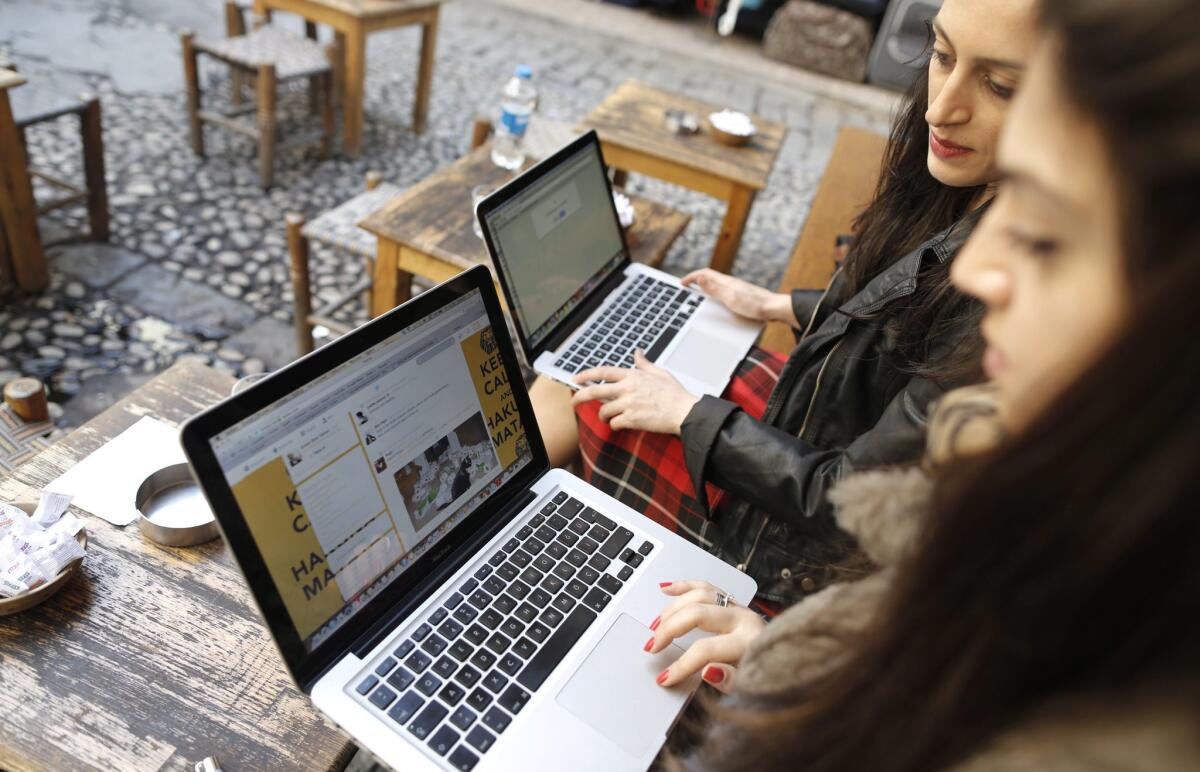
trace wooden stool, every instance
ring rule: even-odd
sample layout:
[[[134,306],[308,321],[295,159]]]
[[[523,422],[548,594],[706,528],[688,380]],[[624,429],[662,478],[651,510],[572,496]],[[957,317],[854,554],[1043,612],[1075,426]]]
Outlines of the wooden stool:
[[[290,35],[268,25],[263,25],[248,34],[214,41],[198,41],[190,30],[181,34],[188,102],[187,108],[194,152],[204,157],[203,123],[211,123],[256,138],[259,144],[259,181],[263,188],[269,188],[273,180],[274,157],[277,147],[277,91],[279,83],[298,78],[309,78],[310,88],[320,91],[322,107],[322,127],[320,131],[299,135],[279,145],[278,149],[319,144],[323,155],[328,157],[332,144],[333,117],[331,60],[336,55],[333,48],[324,49],[315,42]],[[238,121],[236,117],[250,111],[255,107],[236,107],[227,113],[202,110],[197,58],[202,52],[245,74],[252,73],[256,77],[257,109],[256,126]]]
[[[224,4],[224,18],[227,38],[245,35],[249,27],[247,21],[251,16],[253,3],[246,0],[227,0]],[[235,67],[230,76],[231,100],[234,105],[241,105],[244,100],[244,88],[248,80],[242,70]],[[318,40],[317,24],[305,19],[305,36],[312,41]],[[315,112],[318,108],[319,94],[315,88],[309,87],[310,108]],[[338,95],[341,85],[337,73],[337,62],[341,61],[340,52],[335,62],[334,102],[338,103]],[[268,24],[273,21],[273,12],[268,8],[263,17]]]
[[[313,332],[314,325],[322,325],[336,335],[346,334],[353,327],[333,319],[333,314],[356,298],[362,299],[371,289],[374,259],[376,252],[376,236],[356,226],[359,221],[381,208],[391,199],[403,192],[400,187],[382,181],[378,172],[370,172],[365,179],[367,190],[309,222],[300,213],[287,214],[286,225],[294,299],[294,321],[298,354],[310,353],[315,347]],[[363,260],[364,271],[362,277],[350,288],[313,311],[309,266],[309,240],[360,256]]]

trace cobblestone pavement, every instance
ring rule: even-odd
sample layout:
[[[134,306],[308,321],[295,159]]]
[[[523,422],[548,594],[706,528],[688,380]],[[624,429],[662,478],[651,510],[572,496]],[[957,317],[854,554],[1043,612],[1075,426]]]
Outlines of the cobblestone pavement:
[[[409,129],[419,36],[414,28],[378,33],[369,39],[366,126],[362,158],[321,160],[312,155],[282,154],[277,163],[276,186],[265,194],[256,185],[253,142],[218,129],[207,131],[208,160],[196,159],[187,140],[177,33],[184,25],[210,35],[220,35],[219,2],[163,3],[152,0],[0,0],[0,53],[13,57],[33,87],[101,96],[113,233],[110,244],[71,243],[51,249],[52,286],[42,296],[11,298],[0,310],[0,385],[22,372],[43,378],[74,420],[83,420],[119,392],[188,353],[198,353],[218,367],[241,375],[279,367],[294,357],[283,215],[294,210],[312,217],[362,190],[364,174],[374,169],[402,187],[413,184],[466,151],[472,117],[491,110],[504,77],[518,61],[534,67],[543,115],[574,121],[628,77],[787,123],[789,134],[767,190],[757,198],[734,272],[767,287],[777,284],[840,125],[848,123],[883,130],[888,116],[774,83],[760,83],[709,60],[687,60],[585,29],[491,5],[484,0],[456,0],[443,7],[429,127],[421,136]],[[634,176],[632,189],[690,212],[694,219],[667,258],[664,268],[678,274],[707,262],[724,209],[721,202],[653,180]],[[29,131],[33,163],[66,176],[81,176],[77,124],[65,119]],[[313,256],[316,292],[326,296],[352,281],[361,266],[352,257],[318,249]],[[43,217],[43,235],[55,238],[85,230],[84,210],[79,208]],[[285,94],[281,105],[289,125],[310,122],[302,92]],[[224,95],[226,74],[215,68],[201,71],[211,93]]]

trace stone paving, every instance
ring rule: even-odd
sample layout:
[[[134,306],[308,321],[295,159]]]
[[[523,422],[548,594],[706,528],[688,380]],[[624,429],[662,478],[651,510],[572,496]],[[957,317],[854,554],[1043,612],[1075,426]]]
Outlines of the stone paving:
[[[777,284],[840,125],[850,124],[884,130],[888,115],[778,84],[755,81],[709,60],[682,58],[585,29],[476,0],[455,0],[443,7],[429,128],[418,136],[409,127],[416,65],[417,31],[403,28],[369,38],[366,126],[362,158],[320,160],[311,154],[281,153],[272,191],[257,188],[253,142],[218,129],[207,130],[208,160],[192,154],[184,116],[178,30],[187,25],[202,35],[222,35],[218,2],[162,3],[151,0],[0,0],[0,52],[13,58],[34,86],[101,95],[113,233],[110,244],[69,243],[50,249],[52,287],[40,296],[11,298],[0,309],[0,385],[22,372],[45,379],[73,422],[85,419],[125,389],[192,352],[237,375],[277,368],[295,356],[283,215],[294,210],[312,217],[362,190],[364,174],[374,169],[401,186],[411,185],[466,151],[473,116],[492,111],[501,82],[517,61],[533,66],[543,114],[559,120],[576,120],[628,77],[787,123],[790,132],[768,187],[756,200],[734,273],[768,287]],[[666,259],[665,268],[677,274],[707,263],[723,211],[723,203],[657,181],[634,176],[632,189],[690,212],[694,220]],[[30,130],[30,150],[35,164],[68,176],[81,175],[76,124],[67,119]],[[326,296],[351,283],[361,267],[355,258],[317,248],[313,256],[316,292]],[[43,217],[43,236],[57,239],[86,230],[84,211],[80,208]],[[287,126],[311,125],[303,93],[295,91],[281,100]],[[207,88],[222,100],[227,93],[226,74],[216,67],[201,71]]]

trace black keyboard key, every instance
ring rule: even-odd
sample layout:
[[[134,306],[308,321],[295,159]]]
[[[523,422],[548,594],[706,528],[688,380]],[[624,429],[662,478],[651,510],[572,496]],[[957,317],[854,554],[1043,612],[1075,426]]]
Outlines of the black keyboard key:
[[[656,362],[665,349],[678,333],[681,328],[673,325],[668,325],[645,353],[646,358],[652,362]]]
[[[511,552],[519,547],[519,541],[515,538],[511,538],[503,545],[502,549],[506,552]]]
[[[540,582],[544,575],[544,571],[540,570],[534,566],[530,566],[520,575],[520,580],[527,585],[531,586],[535,586]]]
[[[544,542],[552,542],[556,535],[556,532],[547,525],[543,525],[535,533],[536,538]]]
[[[511,642],[508,638],[498,632],[493,634],[485,644],[491,651],[498,655],[503,654],[507,649]]]
[[[432,662],[432,658],[420,651],[414,651],[405,662],[409,669],[418,674],[423,672]]]
[[[467,704],[477,711],[483,711],[491,702],[493,698],[492,695],[481,687],[472,690],[467,700]]]
[[[618,578],[623,581],[627,581],[631,577],[633,573],[633,568],[627,565],[622,567],[618,573]]]
[[[438,635],[431,635],[422,645],[422,649],[433,656],[438,656],[444,651],[447,646],[447,642]]]
[[[587,594],[583,599],[583,604],[597,613],[603,611],[611,599],[611,596],[606,593],[598,587],[594,587],[589,590]]]
[[[455,592],[443,603],[444,608],[452,611],[460,605],[464,599],[464,596],[459,593]]]
[[[556,511],[557,506],[554,502],[549,502],[541,508],[540,513],[542,515],[549,515]]]
[[[552,570],[555,565],[554,559],[547,555],[542,555],[535,559],[534,563],[522,574],[522,578],[529,584],[536,584],[544,574]],[[535,580],[531,580],[535,573],[539,577]]]
[[[447,656],[443,656],[433,665],[433,671],[443,678],[448,678],[454,673],[457,668],[457,664],[454,660]]]
[[[475,619],[479,612],[473,607],[468,604],[459,607],[455,612],[453,616],[456,620],[464,624],[469,624]]]
[[[611,563],[610,559],[601,554],[598,553],[593,555],[588,562],[588,566],[592,567],[599,572],[604,572]]]
[[[553,602],[553,607],[562,613],[565,614],[569,613],[575,606],[575,600],[565,593],[557,596]]]
[[[587,555],[578,549],[573,549],[565,556],[564,560],[577,568],[583,566],[587,559]]]
[[[486,753],[495,742],[495,736],[481,726],[478,726],[466,736],[466,743],[477,749],[482,753]],[[508,724],[508,718],[494,709],[492,710],[499,715],[494,717],[484,716],[483,723],[497,733],[501,733]]]
[[[544,641],[550,632],[549,628],[544,624],[540,622],[535,622],[529,626],[526,632],[529,638],[540,643]]]
[[[478,590],[469,597],[468,602],[476,608],[482,610],[488,607],[492,600],[492,596],[481,590]]]
[[[449,648],[448,654],[461,663],[466,661],[474,651],[473,647],[464,640],[460,640],[453,643]]]
[[[529,659],[536,650],[536,646],[528,638],[522,637],[513,645],[512,652],[509,656],[515,654],[523,659]]]
[[[555,531],[560,531],[568,525],[568,520],[557,513],[550,516],[547,521],[547,525]]]
[[[552,599],[552,595],[544,589],[536,587],[530,595],[528,601],[539,609],[546,607]]]
[[[405,724],[423,706],[425,701],[415,692],[407,692],[388,712],[388,716],[401,725]]]
[[[468,688],[473,687],[479,680],[481,676],[480,672],[469,665],[464,665],[454,677],[457,682]]]
[[[528,690],[535,691],[539,688],[596,618],[596,613],[583,606],[579,606],[573,610],[562,625],[555,632],[530,661],[516,680]]]
[[[520,605],[514,612],[515,617],[525,623],[531,622],[536,618],[537,608],[526,601]]]
[[[410,653],[416,645],[412,640],[405,640],[394,650],[393,655],[398,659],[402,659]]]
[[[495,630],[502,621],[503,617],[501,613],[495,608],[490,608],[483,612],[480,618],[480,622],[490,630]]]
[[[550,627],[557,627],[562,621],[564,617],[563,613],[552,607],[543,611],[538,620]]]
[[[466,581],[460,588],[460,592],[464,595],[470,595],[479,586],[479,580],[472,578]],[[502,556],[501,563],[503,558]]]
[[[466,731],[475,721],[477,716],[471,709],[464,705],[459,707],[449,718],[449,722],[461,730]]]
[[[439,608],[433,612],[429,619],[429,623],[436,626],[444,620],[448,614],[447,610],[443,608]]]
[[[524,632],[525,625],[515,618],[508,618],[502,625],[500,629],[504,634],[511,638],[516,638]]]
[[[541,540],[535,537],[532,537],[524,542],[523,548],[532,555],[536,555],[542,551],[545,547],[545,543]]]
[[[429,740],[428,744],[438,755],[445,756],[458,741],[460,737],[459,733],[448,726],[443,726],[434,733],[433,737]]]
[[[520,669],[523,664],[520,658],[511,653],[503,656],[497,666],[500,670],[510,676],[514,676]]]
[[[492,707],[483,715],[482,723],[494,732],[498,734],[503,732],[507,727],[511,721],[508,715],[504,713],[496,707]],[[470,742],[470,736],[467,741]]]
[[[519,579],[511,584],[508,589],[508,593],[517,600],[523,600],[528,594],[530,590],[529,585]]]
[[[505,556],[503,552],[498,552],[489,558],[488,562],[492,567],[496,567],[505,561]]]
[[[478,757],[464,746],[460,746],[448,756],[448,761],[453,768],[459,772],[471,772],[478,762]]]
[[[516,534],[516,538],[522,542],[529,538],[533,531],[527,524],[521,528]]]
[[[498,576],[494,576],[487,579],[482,585],[482,589],[494,596],[500,594],[506,586],[505,581]],[[516,573],[513,573],[512,577],[516,577]]]
[[[475,580],[481,581],[491,574],[493,569],[491,565],[485,564],[474,573]]]
[[[501,614],[508,614],[516,607],[517,601],[507,594],[497,597],[493,604],[493,609]]]
[[[561,491],[555,495],[552,500],[554,504],[558,505],[561,504],[568,499],[568,494]]]
[[[644,556],[648,556],[652,551],[654,547],[652,543],[647,541],[642,544],[638,549],[638,553]]]
[[[598,524],[592,526],[588,533],[588,537],[597,542],[602,543],[608,539],[609,532],[600,525]]]
[[[589,531],[589,524],[585,521],[581,519],[576,519],[570,523],[569,528],[579,536],[584,536]]]
[[[518,714],[530,698],[530,694],[515,684],[513,684],[508,687],[503,694],[498,697],[497,704],[504,708],[514,715]]]
[[[529,565],[533,558],[528,553],[523,550],[516,550],[510,557],[511,562],[519,568],[523,568]]]
[[[470,660],[471,664],[477,668],[482,672],[489,670],[496,661],[496,656],[486,649],[480,648]]]
[[[411,637],[418,642],[423,641],[430,633],[432,629],[430,625],[422,623],[413,633]]]
[[[510,562],[507,562],[497,569],[497,576],[501,578],[505,581],[510,581],[518,575],[518,568]],[[505,586],[502,583],[497,586],[501,589]]]
[[[633,532],[624,527],[620,527],[613,533],[603,545],[600,550],[600,554],[611,559],[616,558],[618,554],[630,540],[633,536]]]
[[[368,675],[356,688],[357,694],[364,696],[380,681],[375,675]]]
[[[579,538],[577,534],[569,530],[565,530],[559,534],[558,541],[567,546],[568,547],[573,547],[578,542]]]
[[[553,575],[564,581],[566,581],[572,578],[575,572],[574,567],[570,564],[565,562],[556,566],[553,572]]]
[[[484,677],[482,684],[485,688],[494,694],[498,694],[507,686],[509,682],[507,678],[497,670],[493,670]]]
[[[377,676],[384,677],[396,666],[396,659],[391,657],[387,657],[376,667],[374,672]]]
[[[594,584],[601,574],[589,566],[585,566],[580,569],[576,576],[576,579],[588,585]]]
[[[588,589],[587,585],[577,579],[573,579],[569,582],[568,582],[565,589],[567,593],[577,599],[582,598]],[[562,608],[556,603],[556,607],[560,607],[560,610],[567,610]]]
[[[582,519],[589,523],[595,523],[595,515],[598,514],[596,510],[590,507],[586,507],[578,514]]]
[[[597,586],[608,592],[609,594],[614,595],[619,591],[623,584],[620,580],[610,574],[603,574],[600,578]]]
[[[463,630],[463,626],[452,619],[447,619],[439,626],[438,631],[446,640],[451,641],[457,638]]]
[[[415,688],[427,697],[433,695],[442,686],[442,681],[430,672],[418,678],[415,684]]]
[[[588,555],[592,555],[600,547],[599,543],[589,537],[584,536],[576,546],[577,549]]]
[[[532,518],[529,522],[530,526],[535,529],[539,527],[544,523],[546,518],[545,514],[539,513]]]
[[[386,710],[396,698],[396,693],[385,685],[380,685],[370,694],[369,701],[381,710]]]
[[[597,513],[595,517],[595,522],[607,530],[612,531],[617,527],[615,522],[602,514]]]
[[[567,553],[567,547],[559,542],[556,541],[549,544],[546,549],[546,554],[555,559],[560,559]]]
[[[546,591],[552,594],[556,593],[561,590],[564,585],[563,580],[552,574],[546,576],[542,583],[541,587]]]
[[[430,701],[408,726],[409,731],[422,740],[427,737],[448,713],[448,709],[435,701]]]
[[[629,550],[625,551],[630,553],[627,557],[623,557],[624,562],[635,568],[639,567],[645,558],[640,554]]]
[[[412,684],[415,678],[409,671],[402,667],[400,667],[388,677],[388,682],[398,693],[403,692]]]
[[[464,688],[454,683],[447,683],[439,693],[439,698],[443,700],[449,706],[455,706],[462,700],[466,693]]]
[[[476,646],[481,645],[486,639],[489,633],[487,629],[476,623],[466,631],[466,639]]]

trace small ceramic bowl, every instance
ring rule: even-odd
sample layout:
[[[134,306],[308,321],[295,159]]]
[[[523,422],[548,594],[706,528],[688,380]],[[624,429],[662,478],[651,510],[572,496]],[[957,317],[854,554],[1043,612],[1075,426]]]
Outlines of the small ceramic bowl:
[[[0,599],[0,616],[12,615],[36,606],[43,602],[60,590],[74,575],[80,571],[84,558],[78,558],[67,565],[52,579],[48,582],[19,595],[9,598]],[[15,502],[16,506],[32,516],[37,503]],[[80,545],[86,549],[87,540],[86,531],[82,528],[75,537]]]
[[[707,123],[709,132],[713,138],[724,144],[732,146],[741,146],[749,142],[756,135],[756,128],[745,114],[726,110],[708,115]]]

